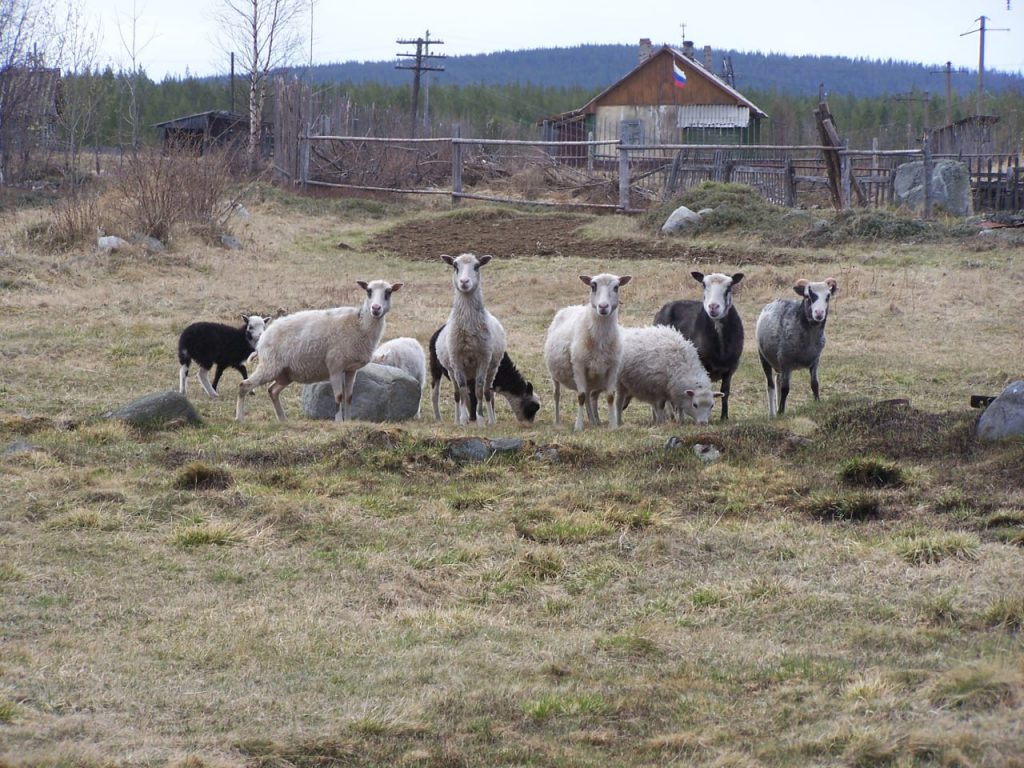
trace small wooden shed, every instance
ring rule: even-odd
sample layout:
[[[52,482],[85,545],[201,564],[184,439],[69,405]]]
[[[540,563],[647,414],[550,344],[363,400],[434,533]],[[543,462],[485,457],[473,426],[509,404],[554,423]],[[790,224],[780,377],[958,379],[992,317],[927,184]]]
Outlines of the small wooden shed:
[[[715,144],[745,144],[760,142],[761,124],[768,115],[725,81],[711,72],[710,49],[705,49],[705,64],[695,60],[692,44],[687,43],[681,51],[667,45],[652,51],[649,40],[642,40],[639,65],[580,108],[542,121],[545,141],[581,141],[593,136],[594,140],[612,140],[634,145],[692,143]]]
[[[166,149],[176,149],[193,148],[202,153],[213,147],[246,147],[249,139],[249,117],[225,110],[211,110],[158,123],[153,126],[160,131],[161,144]],[[271,142],[271,132],[270,125],[265,123],[262,130],[261,145],[263,154],[269,154]]]

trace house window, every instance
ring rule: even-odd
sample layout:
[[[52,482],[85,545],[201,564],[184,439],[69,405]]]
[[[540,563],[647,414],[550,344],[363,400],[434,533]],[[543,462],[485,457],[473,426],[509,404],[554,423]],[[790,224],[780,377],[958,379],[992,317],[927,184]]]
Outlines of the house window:
[[[620,140],[623,144],[630,145],[643,145],[643,128],[641,120],[622,120],[620,123]]]

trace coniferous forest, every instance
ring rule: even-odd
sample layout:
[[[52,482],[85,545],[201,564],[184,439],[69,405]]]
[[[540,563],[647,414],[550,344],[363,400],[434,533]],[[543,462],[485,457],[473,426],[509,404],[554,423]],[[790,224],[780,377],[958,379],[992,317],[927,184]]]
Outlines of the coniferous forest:
[[[882,148],[905,147],[928,128],[944,125],[948,113],[954,121],[974,114],[977,72],[955,70],[950,77],[951,99],[947,106],[943,67],[907,62],[725,51],[712,53],[714,70],[720,73],[726,54],[735,72],[735,87],[770,116],[761,140],[771,144],[817,143],[813,111],[823,87],[842,134],[855,147],[869,147],[876,137]],[[429,117],[434,135],[447,135],[455,123],[461,125],[464,136],[533,138],[539,119],[579,107],[637,66],[637,48],[629,45],[583,45],[574,47],[500,52],[441,59],[445,72],[432,74],[429,83]],[[131,141],[130,101],[138,108],[143,141],[155,139],[154,122],[213,109],[244,111],[245,81],[237,79],[233,93],[228,77],[183,77],[154,82],[142,71],[129,73],[107,70],[64,75],[64,99],[87,103],[94,116],[82,134],[82,146],[124,146]],[[330,64],[280,73],[312,84],[327,101],[338,97],[359,108],[403,115],[411,109],[411,73],[395,68],[395,61]],[[984,111],[1000,118],[995,130],[995,141],[1002,151],[1016,151],[1024,139],[1024,76],[989,71],[985,75]]]

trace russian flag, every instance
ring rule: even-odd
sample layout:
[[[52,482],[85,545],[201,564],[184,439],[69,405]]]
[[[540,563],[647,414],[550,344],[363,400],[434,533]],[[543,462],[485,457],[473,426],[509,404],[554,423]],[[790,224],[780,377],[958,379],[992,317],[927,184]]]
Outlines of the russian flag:
[[[673,60],[674,86],[681,88],[686,85],[687,79],[685,72],[681,69],[677,63]]]

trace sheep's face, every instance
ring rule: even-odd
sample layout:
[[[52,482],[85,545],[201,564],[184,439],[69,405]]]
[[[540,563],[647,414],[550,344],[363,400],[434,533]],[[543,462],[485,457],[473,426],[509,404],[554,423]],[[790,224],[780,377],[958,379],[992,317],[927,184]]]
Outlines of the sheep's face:
[[[270,317],[262,317],[258,315],[246,315],[242,314],[242,319],[245,324],[245,331],[246,339],[250,347],[255,351],[258,340],[265,330],[271,319]]]
[[[397,283],[391,284],[383,280],[375,280],[368,283],[364,281],[357,281],[357,283],[367,294],[366,302],[372,317],[377,318],[383,318],[390,309],[392,294],[396,292],[402,287],[404,283]]]
[[[604,273],[596,276],[579,275],[580,280],[591,288],[590,305],[599,316],[612,316],[619,306],[619,288],[630,282],[632,276],[626,275],[620,277],[612,274]]]
[[[479,257],[471,253],[466,253],[454,258],[447,255],[442,255],[441,259],[453,268],[453,285],[457,291],[466,294],[476,291],[480,283],[480,268],[488,263],[493,258],[487,254]]]
[[[723,392],[713,392],[707,389],[687,389],[681,401],[674,404],[679,422],[684,416],[700,426],[707,426],[710,422],[713,409],[716,399],[723,397]]]
[[[736,273],[731,276],[720,273],[705,274],[695,271],[690,274],[698,282],[702,284],[704,290],[703,305],[706,314],[713,320],[719,320],[725,317],[731,308],[733,303],[732,288],[742,280],[744,273]]]
[[[531,382],[527,382],[525,394],[508,397],[508,402],[514,413],[518,422],[524,426],[532,424],[538,411],[540,410],[541,404],[540,400],[535,393]]]
[[[803,311],[807,321],[815,323],[824,323],[827,318],[830,300],[837,291],[837,282],[830,278],[820,282],[811,282],[801,279],[794,286],[794,291],[803,298]]]

